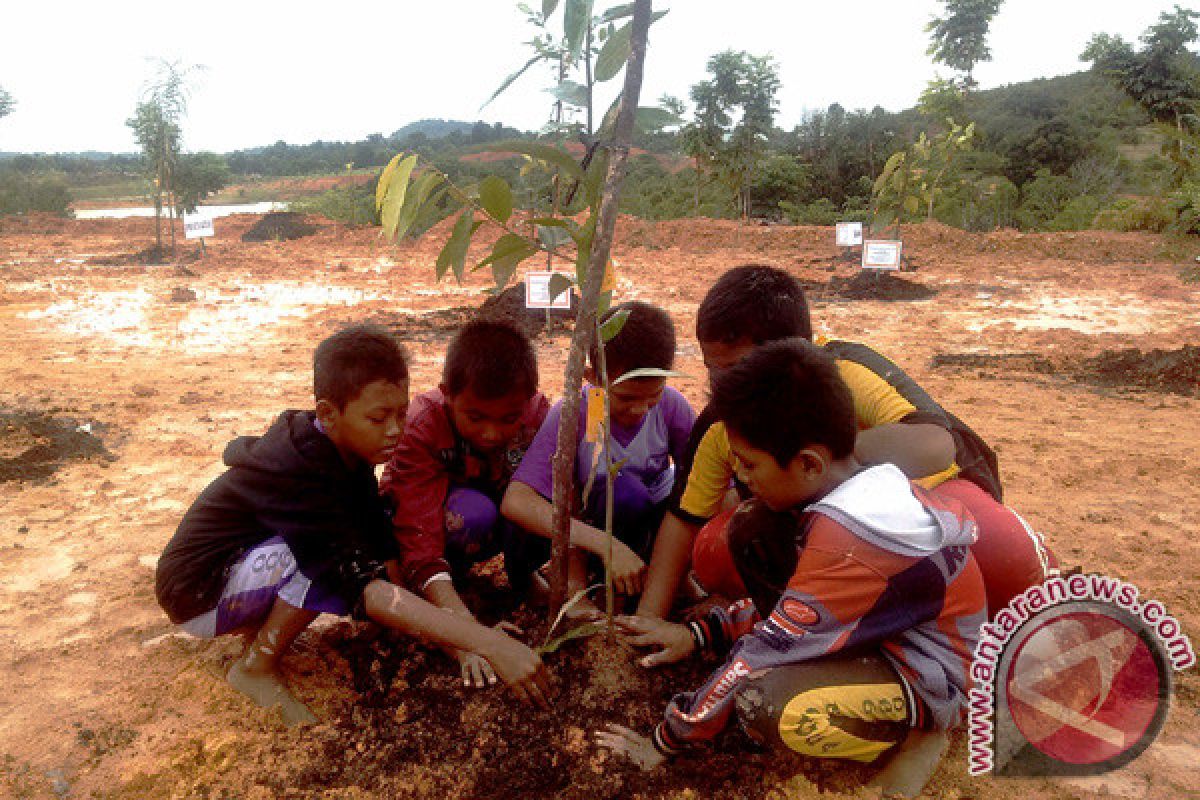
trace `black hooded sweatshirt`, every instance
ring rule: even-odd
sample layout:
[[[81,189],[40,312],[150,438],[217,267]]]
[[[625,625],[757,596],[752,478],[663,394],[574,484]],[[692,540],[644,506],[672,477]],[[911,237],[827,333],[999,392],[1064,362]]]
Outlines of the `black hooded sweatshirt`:
[[[368,582],[385,574],[383,562],[396,556],[394,539],[372,466],[365,463],[349,468],[331,440],[316,428],[312,411],[285,411],[262,437],[238,437],[227,446],[222,459],[229,469],[210,484],[188,510],[157,564],[156,598],[174,623],[180,623],[215,608],[232,564],[249,549],[275,535],[281,535],[296,558],[298,568],[308,576],[316,575],[354,608]]]

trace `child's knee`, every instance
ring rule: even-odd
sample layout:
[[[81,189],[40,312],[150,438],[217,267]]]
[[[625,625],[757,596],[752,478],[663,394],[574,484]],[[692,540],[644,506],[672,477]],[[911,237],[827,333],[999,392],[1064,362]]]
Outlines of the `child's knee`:
[[[469,551],[472,545],[478,546],[490,538],[500,519],[500,514],[496,504],[483,493],[470,489],[455,489],[447,498],[445,509],[445,522],[448,542]]]

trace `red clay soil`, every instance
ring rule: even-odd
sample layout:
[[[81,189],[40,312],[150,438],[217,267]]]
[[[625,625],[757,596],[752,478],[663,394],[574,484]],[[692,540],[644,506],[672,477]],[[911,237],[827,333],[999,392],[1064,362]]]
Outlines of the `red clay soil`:
[[[716,750],[645,777],[597,752],[590,734],[608,720],[647,730],[672,692],[692,689],[710,663],[645,674],[626,649],[596,640],[547,658],[563,689],[554,713],[528,712],[499,691],[466,692],[445,657],[354,623],[321,619],[285,662],[288,680],[322,723],[293,731],[228,688],[222,676],[239,645],[174,638],[152,595],[154,561],[193,497],[220,471],[219,454],[230,437],[261,432],[281,409],[311,404],[311,347],[343,323],[376,318],[402,333],[413,355],[413,390],[436,386],[448,336],[487,299],[488,271],[472,272],[464,285],[434,281],[433,266],[447,227],[393,248],[376,234],[311,217],[317,232],[297,241],[241,242],[257,218],[221,218],[203,256],[184,265],[139,263],[129,257],[153,245],[153,220],[72,221],[38,217],[0,219],[0,412],[7,419],[47,419],[95,438],[96,451],[73,450],[0,485],[0,665],[0,796],[20,798],[180,798],[773,797],[853,797],[871,769],[758,754],[735,732],[719,740]],[[695,405],[704,403],[706,379],[693,333],[697,303],[722,269],[749,261],[778,264],[813,287],[813,321],[819,334],[868,341],[893,359],[997,448],[1009,500],[1067,562],[1129,580],[1168,609],[1195,640],[1199,631],[1200,460],[1196,452],[1200,397],[1140,377],[1162,354],[1193,353],[1200,340],[1200,286],[1183,282],[1160,237],[1141,234],[970,234],[931,224],[904,230],[905,247],[922,267],[902,277],[933,292],[929,299],[891,302],[824,297],[819,288],[858,274],[852,265],[837,266],[832,230],[705,221],[646,222],[623,219],[617,235],[618,300],[640,298],[663,305],[679,325],[678,387]],[[1171,714],[1159,740],[1133,764],[1102,778],[1001,780],[967,777],[965,737],[958,733],[926,796],[946,799],[1184,798],[1200,795],[1200,682],[1194,670],[1179,675]],[[559,394],[568,334],[554,329],[536,338],[544,389]],[[12,423],[0,430],[0,458],[15,459],[52,436]],[[1100,387],[1078,380],[1080,369],[1133,349],[1145,355],[1118,369],[1116,383]],[[495,236],[482,234],[471,255],[482,259]]]

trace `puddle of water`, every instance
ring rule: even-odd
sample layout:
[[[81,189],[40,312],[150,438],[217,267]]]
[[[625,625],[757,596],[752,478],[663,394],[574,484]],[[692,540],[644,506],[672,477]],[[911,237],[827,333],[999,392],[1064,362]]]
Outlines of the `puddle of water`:
[[[271,211],[286,210],[287,203],[273,201],[266,201],[257,203],[243,204],[202,206],[198,207],[198,212],[213,219],[239,213],[266,213]],[[152,207],[129,207],[127,208],[93,209],[81,209],[74,212],[76,219],[129,218],[153,217],[156,210]]]
[[[197,289],[197,300],[187,304],[169,304],[161,297],[144,289],[107,292],[85,292],[76,298],[18,315],[27,319],[45,321],[73,338],[101,337],[118,346],[134,348],[160,348],[167,346],[191,352],[223,352],[250,339],[258,329],[278,324],[286,319],[305,317],[318,308],[332,306],[354,306],[365,302],[388,298],[384,293],[350,287],[285,283],[245,284],[233,290]]]
[[[1005,300],[993,303],[982,303],[984,319],[971,323],[967,327],[971,330],[979,332],[999,324],[1011,324],[1016,330],[1038,330],[1067,329],[1086,334],[1106,333],[1145,334],[1158,331],[1177,322],[1176,316],[1171,309],[1147,306],[1139,298],[1104,294],[1057,296],[1044,294],[1028,300]]]

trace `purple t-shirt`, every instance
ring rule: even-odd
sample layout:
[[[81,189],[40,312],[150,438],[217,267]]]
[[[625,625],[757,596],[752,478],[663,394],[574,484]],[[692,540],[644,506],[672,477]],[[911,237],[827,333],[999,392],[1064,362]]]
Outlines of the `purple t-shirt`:
[[[647,488],[653,501],[657,503],[664,501],[671,492],[675,466],[684,455],[695,414],[685,398],[674,388],[666,386],[660,400],[647,414],[638,426],[630,428],[614,423],[612,461],[626,460],[620,472],[639,478]],[[547,499],[552,497],[552,458],[556,448],[562,405],[560,400],[550,410],[512,479],[526,484]],[[579,449],[576,461],[576,482],[580,488],[585,483],[596,455],[596,444],[583,441],[586,422],[581,412],[578,429]],[[586,393],[583,397],[586,408]]]

